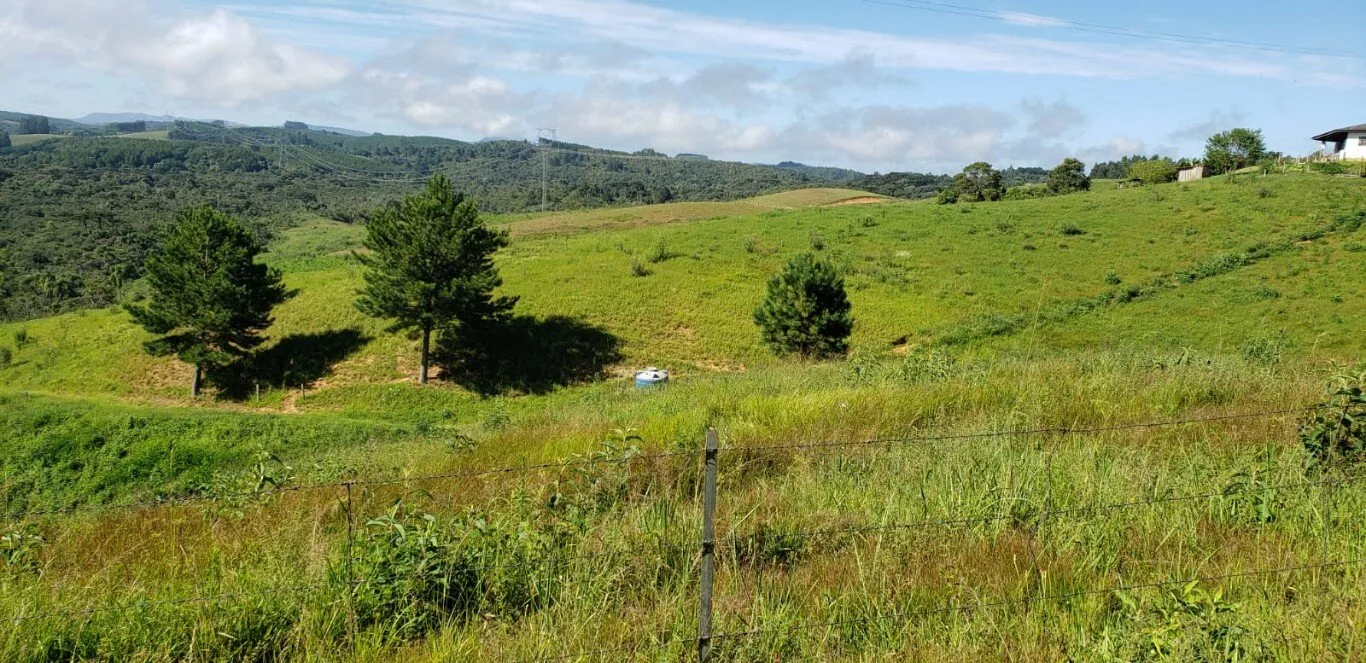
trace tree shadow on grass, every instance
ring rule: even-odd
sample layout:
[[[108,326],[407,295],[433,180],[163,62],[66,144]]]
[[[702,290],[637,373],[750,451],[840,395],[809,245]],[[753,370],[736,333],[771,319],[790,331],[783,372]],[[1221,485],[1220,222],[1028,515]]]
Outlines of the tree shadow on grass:
[[[210,376],[222,397],[234,400],[243,400],[253,395],[258,384],[263,388],[277,387],[284,388],[306,386],[331,373],[333,366],[356,352],[370,341],[370,337],[355,329],[344,329],[321,332],[289,335],[270,347],[259,350]]]
[[[443,335],[434,354],[435,363],[442,368],[441,377],[482,395],[488,396],[517,392],[528,394],[546,393],[557,387],[590,381],[603,377],[607,366],[621,361],[620,339],[604,330],[567,316],[552,316],[543,320],[528,316],[513,317],[462,328],[454,333]]]

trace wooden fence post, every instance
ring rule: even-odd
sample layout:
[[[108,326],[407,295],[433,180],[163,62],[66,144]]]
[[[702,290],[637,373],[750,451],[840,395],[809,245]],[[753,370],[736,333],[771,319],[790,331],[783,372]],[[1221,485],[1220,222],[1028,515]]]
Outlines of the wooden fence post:
[[[718,438],[714,427],[707,430],[704,457],[703,529],[701,547],[702,554],[700,576],[700,599],[698,645],[699,662],[706,663],[710,654],[711,636],[714,552],[715,547],[714,534],[714,514],[716,502]]]

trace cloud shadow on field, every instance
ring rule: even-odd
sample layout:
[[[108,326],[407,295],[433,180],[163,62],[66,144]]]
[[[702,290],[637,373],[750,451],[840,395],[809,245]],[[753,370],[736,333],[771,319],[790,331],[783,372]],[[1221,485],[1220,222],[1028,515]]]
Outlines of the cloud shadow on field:
[[[453,333],[443,334],[434,353],[434,362],[442,369],[441,378],[485,396],[513,393],[535,394],[546,393],[558,387],[596,380],[603,377],[608,366],[622,360],[619,338],[605,330],[566,316],[553,316],[543,319],[527,316],[515,316],[460,329]]]

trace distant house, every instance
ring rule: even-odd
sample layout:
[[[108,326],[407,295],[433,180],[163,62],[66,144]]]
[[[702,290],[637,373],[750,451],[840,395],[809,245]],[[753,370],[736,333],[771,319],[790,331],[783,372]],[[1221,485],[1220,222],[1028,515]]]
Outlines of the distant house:
[[[1314,136],[1313,140],[1322,142],[1321,157],[1331,160],[1366,160],[1366,123],[1353,126],[1337,129]]]
[[[1207,173],[1206,167],[1202,165],[1186,169],[1180,170],[1178,174],[1178,181],[1183,182],[1196,181],[1204,178]]]

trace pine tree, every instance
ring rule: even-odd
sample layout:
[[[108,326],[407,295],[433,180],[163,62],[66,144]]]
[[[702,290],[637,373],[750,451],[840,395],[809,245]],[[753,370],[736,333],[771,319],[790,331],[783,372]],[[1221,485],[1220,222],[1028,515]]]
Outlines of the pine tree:
[[[174,355],[194,367],[190,396],[198,397],[204,369],[221,366],[259,346],[264,340],[257,332],[270,326],[272,309],[287,298],[278,271],[254,261],[262,247],[245,227],[229,216],[208,207],[197,207],[179,213],[174,228],[158,250],[146,260],[147,279],[152,291],[148,305],[127,307],[134,320],[150,332],[163,336],[145,343],[146,352],[158,356]]]
[[[355,306],[371,317],[394,319],[391,331],[410,330],[418,332],[422,341],[419,383],[426,384],[433,331],[454,331],[460,327],[504,315],[513,308],[516,298],[492,296],[501,281],[492,259],[495,252],[508,244],[507,233],[486,228],[473,201],[455,191],[449,179],[439,174],[432,177],[422,192],[378,210],[367,223],[366,252],[356,256],[367,269]]]
[[[776,355],[797,354],[808,357],[825,357],[843,354],[847,349],[847,339],[854,326],[843,281],[832,265],[810,253],[803,253],[793,258],[779,275],[768,282],[766,301],[754,312],[754,320],[760,328],[763,341]]]

